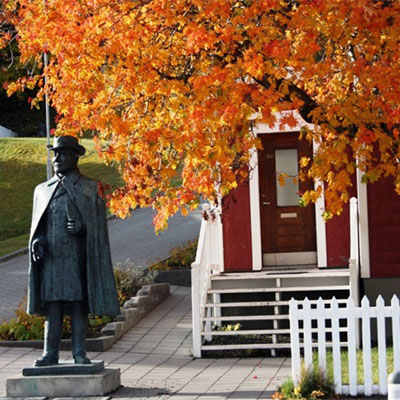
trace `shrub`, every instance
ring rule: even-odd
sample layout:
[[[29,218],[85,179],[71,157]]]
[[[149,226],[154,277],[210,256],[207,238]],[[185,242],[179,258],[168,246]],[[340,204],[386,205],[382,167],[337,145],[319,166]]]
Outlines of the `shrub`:
[[[15,312],[16,316],[9,321],[5,322],[0,325],[0,340],[42,340],[44,336],[44,317],[30,315],[25,311],[26,307],[26,296]]]
[[[301,373],[298,386],[294,386],[292,379],[289,379],[281,385],[275,394],[271,397],[276,400],[313,400],[330,398],[330,396],[334,395],[334,387],[331,381],[324,378],[321,372],[315,371],[308,371],[303,369]]]
[[[20,341],[33,340],[43,340],[44,336],[44,326],[45,318],[41,316],[31,315],[26,312],[27,297],[25,296],[15,312],[16,316],[10,320],[2,323],[0,326],[0,340]],[[146,273],[142,270],[134,267],[132,262],[128,262],[116,264],[114,272],[120,307],[127,300],[135,296],[137,292],[143,285],[152,283],[154,279],[154,273]],[[108,316],[94,316],[89,314],[87,336],[89,338],[99,337],[101,329],[108,323],[112,322],[112,318]],[[65,316],[63,320],[63,338],[71,338],[71,320],[70,316]]]
[[[161,270],[184,269],[190,269],[192,264],[195,260],[197,248],[197,241],[189,242],[185,247],[181,248],[175,248],[171,250],[170,255],[166,260],[157,263],[148,268],[151,270]]]
[[[154,282],[155,272],[145,272],[142,268],[135,266],[133,262],[126,260],[125,262],[121,262],[116,264],[114,270],[114,274],[119,301],[120,306],[122,307],[124,303],[132,297],[134,297],[140,288],[144,285],[150,284]]]

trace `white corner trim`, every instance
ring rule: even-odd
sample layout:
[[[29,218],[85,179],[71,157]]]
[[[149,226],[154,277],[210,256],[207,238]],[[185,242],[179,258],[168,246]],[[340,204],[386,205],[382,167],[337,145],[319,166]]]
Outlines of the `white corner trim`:
[[[258,153],[255,148],[251,150],[249,181],[250,210],[251,235],[252,251],[252,271],[258,271],[262,269],[262,255],[261,232],[260,204],[259,195],[259,174]]]
[[[326,224],[323,218],[323,214],[325,210],[325,204],[323,183],[317,179],[314,183],[314,189],[317,190],[318,186],[322,185],[322,191],[321,195],[317,200],[315,204],[315,220],[316,228],[317,262],[319,268],[327,268],[327,253],[326,230]],[[313,140],[313,152],[315,153],[318,148],[318,144]]]
[[[369,242],[369,235],[368,212],[368,205],[367,184],[362,183],[362,173],[357,167],[357,183],[358,203],[359,225],[359,236],[360,266],[361,278],[369,278],[371,274],[370,273],[370,265]]]
[[[222,212],[221,210],[218,214],[217,221],[217,226],[218,246],[218,258],[219,272],[224,272],[224,249],[223,232],[223,228],[221,216]],[[222,211],[222,208],[220,205],[221,209]],[[220,204],[222,204],[221,201]]]
[[[327,254],[326,231],[326,224],[323,218],[323,214],[325,210],[325,204],[324,193],[323,190],[321,196],[317,200],[315,204],[315,218],[316,226],[317,256],[318,268],[327,268]],[[322,183],[318,181],[314,181],[314,188],[316,189]]]

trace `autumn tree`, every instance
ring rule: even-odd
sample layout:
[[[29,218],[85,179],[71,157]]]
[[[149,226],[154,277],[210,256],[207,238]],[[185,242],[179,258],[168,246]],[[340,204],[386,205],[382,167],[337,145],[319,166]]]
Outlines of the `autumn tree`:
[[[156,226],[163,227],[167,217],[178,211],[186,213],[198,205],[200,196],[213,200],[228,193],[246,173],[250,150],[260,145],[251,128],[258,123],[275,124],[277,111],[297,109],[305,120],[316,125],[314,131],[302,130],[299,140],[315,141],[319,146],[313,160],[300,160],[306,175],[324,182],[328,211],[339,214],[346,200],[356,166],[362,170],[366,181],[373,181],[385,176],[394,177],[395,190],[400,193],[399,157],[400,87],[400,2],[388,0],[215,0],[8,0],[8,7],[14,9],[20,49],[25,60],[34,59],[40,63],[42,52],[49,54],[50,62],[44,73],[48,79],[45,86],[42,74],[10,85],[9,92],[37,83],[41,88],[37,102],[46,90],[59,115],[57,134],[79,135],[86,131],[93,131],[98,150],[107,163],[119,163],[126,185],[115,191],[110,199],[111,209],[119,215],[124,215],[137,205],[151,205],[157,209]],[[304,202],[314,201],[319,194],[318,190],[303,195]],[[294,116],[288,114],[278,122],[291,126],[295,123]]]
[[[26,62],[20,62],[20,55],[17,42],[17,33],[11,21],[13,13],[10,9],[4,9],[2,1],[0,4],[0,31],[3,35],[0,39],[0,125],[12,130],[22,136],[30,136],[38,134],[41,126],[44,121],[44,109],[31,108],[29,100],[36,96],[37,89],[33,86],[25,91],[16,93],[14,96],[7,96],[7,83],[11,82],[23,77],[28,77],[39,72],[38,66],[33,58]]]

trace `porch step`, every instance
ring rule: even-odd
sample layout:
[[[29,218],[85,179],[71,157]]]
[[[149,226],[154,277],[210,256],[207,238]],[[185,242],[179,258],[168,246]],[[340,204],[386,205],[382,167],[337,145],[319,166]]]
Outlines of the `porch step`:
[[[296,279],[301,277],[304,275],[309,278],[334,277],[348,277],[349,273],[348,269],[322,270],[315,271],[313,270],[302,270],[294,272],[268,272],[234,273],[223,273],[210,276],[212,281],[225,280],[244,280],[277,279]]]
[[[231,302],[217,303],[209,302],[205,304],[206,309],[209,307],[214,308],[221,308],[244,307],[261,307],[284,306],[288,306],[288,301],[255,301],[243,302],[237,301],[239,302]],[[338,304],[346,304],[347,300],[345,299],[337,299]],[[319,300],[309,300],[310,305],[316,305]],[[323,300],[323,304],[330,304],[332,300]]]
[[[247,335],[262,335],[283,334],[289,334],[291,330],[287,329],[261,329],[259,330],[249,330],[227,331],[203,331],[202,334],[204,336],[226,336]]]
[[[350,286],[342,285],[336,286],[328,286],[306,287],[282,287],[260,288],[236,289],[212,289],[207,292],[210,294],[218,294],[239,293],[265,293],[288,292],[299,292],[320,291],[343,290],[348,290]]]
[[[318,297],[324,297],[324,303],[329,304],[333,292],[340,293],[339,305],[344,305],[350,294],[350,277],[348,269],[326,270],[319,270],[312,268],[285,271],[281,269],[274,271],[264,271],[249,273],[225,273],[210,276],[209,287],[203,306],[201,336],[205,339],[200,349],[209,351],[251,349],[263,349],[270,350],[272,355],[276,355],[277,350],[290,348],[289,301],[291,297],[302,298],[308,297],[312,307],[316,305]],[[240,328],[236,330],[228,330],[222,326],[225,324],[240,324]],[[232,345],[232,339],[227,340],[226,344],[222,343],[224,337],[229,338],[236,337],[236,343]],[[346,328],[339,327],[339,332],[346,332]],[[316,329],[312,328],[312,333],[317,333]],[[252,339],[254,343],[247,343]]]
[[[203,351],[212,350],[212,351],[221,350],[235,350],[256,349],[254,350],[261,349],[268,349],[272,350],[277,349],[290,349],[290,343],[255,343],[251,344],[247,344],[215,345],[203,345],[202,348]]]
[[[256,350],[261,349],[268,349],[272,350],[281,349],[290,349],[290,342],[286,343],[256,343],[248,344],[214,345],[203,345],[201,350],[239,350],[252,349]],[[325,346],[328,348],[334,345],[330,342],[325,342]],[[344,341],[340,343],[343,347],[348,346],[348,341]],[[317,348],[318,344],[317,343],[313,343],[312,346]],[[303,344],[300,344],[300,347],[303,347]]]
[[[246,321],[274,320],[281,320],[288,319],[290,315],[250,315],[242,316],[237,316],[215,317],[206,317],[205,316],[204,321],[233,321],[231,320],[240,321]]]

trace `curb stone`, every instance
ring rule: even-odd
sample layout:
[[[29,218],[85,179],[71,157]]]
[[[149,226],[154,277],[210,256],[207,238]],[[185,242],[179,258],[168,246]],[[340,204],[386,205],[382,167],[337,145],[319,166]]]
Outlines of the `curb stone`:
[[[27,254],[28,252],[28,247],[24,248],[23,248],[14,252],[0,257],[0,263],[6,262],[7,261],[13,258],[18,256]]]
[[[168,283],[172,285],[178,286],[182,286],[191,287],[191,269],[182,269],[160,270],[156,270],[157,273],[154,279],[154,283]]]
[[[126,301],[121,312],[114,322],[107,324],[101,331],[102,336],[98,338],[90,338],[86,339],[86,350],[93,352],[102,352],[108,349],[116,342],[129,330],[139,322],[145,316],[170,295],[170,285],[167,283],[154,283],[156,284],[145,285],[139,290],[136,296]],[[44,340],[33,340],[31,341],[0,341],[0,347],[27,347],[43,349]],[[71,350],[71,339],[62,339],[60,346],[60,350]]]

